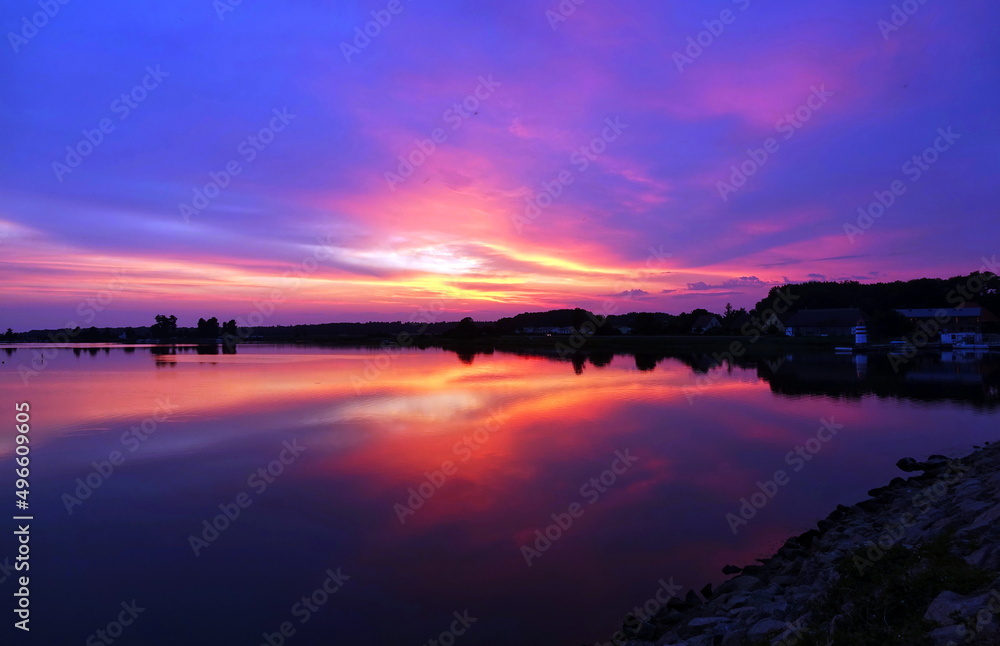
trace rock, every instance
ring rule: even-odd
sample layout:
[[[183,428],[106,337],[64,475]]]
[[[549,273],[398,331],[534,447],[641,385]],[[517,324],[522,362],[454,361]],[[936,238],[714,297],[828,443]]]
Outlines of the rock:
[[[748,594],[740,593],[734,593],[727,596],[725,600],[720,600],[719,605],[725,609],[729,609],[745,605],[749,601],[750,597]]]
[[[797,537],[799,543],[806,548],[811,547],[815,539],[819,537],[819,531],[815,529],[810,529]]]
[[[639,640],[650,640],[654,639],[659,635],[661,631],[651,624],[645,621],[639,623],[638,627],[635,631],[634,636]]]
[[[969,565],[991,571],[1000,569],[1000,547],[993,545],[988,545],[963,558]]]
[[[968,514],[979,513],[990,507],[990,503],[982,501],[972,500],[965,500],[959,506],[959,511]]]
[[[968,635],[968,631],[964,626],[954,625],[949,625],[935,630],[928,633],[928,637],[931,643],[935,646],[952,646],[963,643]]]
[[[685,610],[688,606],[686,602],[678,597],[672,597],[666,601],[666,607],[669,609]]]
[[[737,574],[741,572],[742,568],[732,565],[727,565],[723,567],[722,572],[724,575]]]
[[[974,530],[985,526],[994,524],[997,519],[1000,518],[1000,503],[989,510],[981,514],[973,523],[969,528]]]
[[[728,582],[731,586],[733,591],[738,592],[747,592],[763,586],[761,580],[757,577],[745,574],[732,579]]]
[[[905,472],[912,472],[922,470],[918,465],[920,464],[913,458],[911,457],[901,458],[895,465],[901,470]]]
[[[680,622],[684,619],[684,615],[679,611],[671,609],[664,613],[657,615],[657,621],[662,625],[674,625]]]
[[[815,590],[809,586],[798,586],[796,587],[785,589],[784,599],[790,603],[793,607],[803,607],[815,597]]]
[[[958,495],[965,495],[972,491],[981,489],[982,485],[980,480],[975,478],[970,478],[955,487],[954,493]]]
[[[760,610],[768,615],[778,618],[783,618],[788,608],[788,603],[782,598],[778,598],[777,600],[772,602],[763,604],[760,606]]]
[[[869,499],[857,503],[857,507],[862,510],[869,512],[873,512],[877,511],[882,508],[882,504],[878,501],[873,499]]]
[[[724,635],[720,646],[741,646],[746,643],[746,635],[745,630],[732,630]]]
[[[689,590],[685,598],[686,603],[690,606],[695,607],[702,605],[703,601],[694,590]]]
[[[966,618],[971,617],[988,602],[989,594],[984,594],[973,597],[966,597],[951,591],[943,591],[932,601],[923,618],[937,623],[942,626],[947,626],[955,623],[956,618]]]
[[[688,627],[698,627],[713,626],[717,624],[730,622],[732,620],[727,617],[711,616],[709,617],[700,617],[692,619],[688,623]]]
[[[753,625],[746,634],[747,638],[752,642],[765,640],[784,631],[788,628],[784,622],[772,619],[762,619]]]
[[[830,520],[826,519],[821,519],[817,524],[817,528],[822,534],[836,526],[836,523]]]
[[[730,616],[742,623],[752,623],[750,617],[757,614],[760,612],[757,608],[750,606],[742,606],[740,607],[735,607],[729,611]]]
[[[837,520],[841,518],[849,512],[850,508],[842,504],[838,504],[834,511],[829,514],[828,517],[831,520]]]
[[[707,600],[712,598],[713,591],[713,587],[711,583],[704,586],[700,592],[701,597]]]
[[[772,642],[771,646],[789,646],[799,643],[802,637],[801,633],[806,629],[812,617],[812,613],[807,613],[790,622],[786,622],[786,630],[777,636]]]

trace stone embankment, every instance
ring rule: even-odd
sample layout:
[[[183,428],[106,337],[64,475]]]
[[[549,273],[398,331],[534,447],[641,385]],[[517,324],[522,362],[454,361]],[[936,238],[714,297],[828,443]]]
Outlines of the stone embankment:
[[[717,587],[670,600],[652,617],[626,617],[618,644],[633,646],[665,645],[708,646],[759,645],[778,646],[890,644],[935,646],[1000,643],[1000,444],[991,444],[957,460],[934,455],[922,463],[907,457],[897,463],[901,470],[920,475],[896,478],[887,486],[869,491],[870,498],[850,507],[840,506],[810,531],[788,540],[774,556],[745,567],[726,566],[725,573],[740,573]]]

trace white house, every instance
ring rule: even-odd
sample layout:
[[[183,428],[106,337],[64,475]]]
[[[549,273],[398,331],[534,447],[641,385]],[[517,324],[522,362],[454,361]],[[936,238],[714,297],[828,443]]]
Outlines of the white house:
[[[721,323],[715,315],[707,314],[699,317],[694,323],[691,330],[691,334],[703,334],[709,330],[721,327]]]

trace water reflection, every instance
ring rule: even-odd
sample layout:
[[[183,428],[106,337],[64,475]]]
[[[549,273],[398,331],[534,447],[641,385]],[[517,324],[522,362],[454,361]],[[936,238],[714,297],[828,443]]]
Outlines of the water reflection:
[[[316,588],[326,569],[340,567],[353,578],[289,643],[424,643],[445,629],[451,612],[467,610],[480,621],[462,639],[463,644],[577,644],[608,640],[629,608],[647,599],[665,577],[691,588],[719,579],[723,564],[746,564],[817,521],[839,503],[853,503],[894,475],[898,457],[961,452],[994,436],[997,372],[994,357],[920,356],[897,374],[884,358],[824,355],[758,356],[721,361],[710,353],[510,352],[475,349],[328,348],[240,346],[236,355],[195,346],[144,347],[98,355],[94,361],[57,360],[25,386],[17,366],[31,360],[31,350],[20,348],[0,369],[0,386],[32,404],[38,514],[48,523],[37,544],[47,566],[37,574],[38,607],[67,609],[41,636],[45,643],[81,643],[123,599],[140,598],[151,609],[130,635],[140,644],[258,643],[288,618],[292,602]],[[785,455],[815,433],[822,417],[845,426],[737,536],[724,520],[762,479],[787,466]],[[518,548],[581,496],[581,485],[604,471],[620,450],[629,450],[638,460],[541,558],[528,567]],[[193,556],[188,538],[247,486],[248,476],[272,461],[290,440],[307,448],[200,557]],[[127,457],[84,504],[67,513],[62,497],[116,449]],[[133,453],[122,438],[157,415],[164,400],[173,407]],[[398,508],[426,483],[432,489],[401,523]],[[9,469],[14,444],[0,436],[0,470]],[[437,475],[449,461],[454,468],[442,482]]]
[[[1000,354],[985,352],[923,352],[904,362],[885,353],[862,353],[806,352],[736,357],[726,352],[614,352],[606,350],[580,350],[562,354],[552,349],[521,350],[511,353],[522,356],[533,356],[556,362],[569,363],[575,374],[582,375],[588,364],[597,368],[607,366],[617,356],[633,361],[637,371],[649,372],[668,359],[687,365],[695,375],[710,375],[722,370],[730,374],[734,368],[756,371],[757,377],[769,383],[773,392],[787,396],[820,395],[836,398],[859,399],[867,395],[929,401],[966,402],[991,409],[1000,402]],[[476,354],[491,354],[494,349],[446,348],[455,352],[463,363],[471,364]]]

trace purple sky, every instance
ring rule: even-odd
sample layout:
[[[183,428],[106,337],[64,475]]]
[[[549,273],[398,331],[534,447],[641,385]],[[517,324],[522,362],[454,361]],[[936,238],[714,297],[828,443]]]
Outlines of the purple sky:
[[[6,43],[0,61],[5,154],[0,159],[0,328],[143,325],[157,312],[174,313],[188,326],[200,316],[229,319],[262,309],[267,324],[409,318],[424,309],[439,319],[490,318],[528,310],[581,306],[603,313],[753,305],[773,284],[814,279],[888,280],[967,273],[998,253],[1000,39],[1000,5],[988,2],[901,4],[915,13],[895,13],[891,2],[666,2],[586,0],[564,17],[557,1],[244,2],[234,7],[209,0],[176,0],[160,7],[113,0],[96,5],[70,1],[45,17],[42,3],[17,0],[0,8]],[[892,204],[860,219],[879,194]]]

